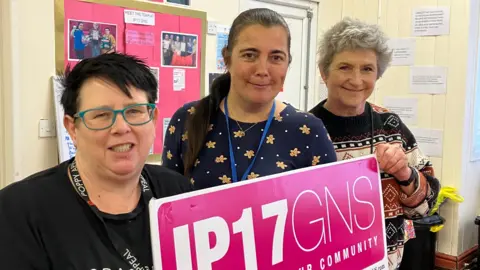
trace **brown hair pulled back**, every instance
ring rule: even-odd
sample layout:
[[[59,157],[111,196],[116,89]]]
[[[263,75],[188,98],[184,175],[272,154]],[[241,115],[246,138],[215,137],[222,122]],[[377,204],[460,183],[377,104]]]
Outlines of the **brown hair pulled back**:
[[[228,71],[215,79],[212,84],[210,90],[210,94],[198,102],[195,108],[195,113],[188,118],[186,124],[186,128],[188,136],[188,147],[183,159],[184,165],[184,175],[189,176],[199,153],[204,145],[209,125],[218,112],[220,103],[228,94],[230,88],[231,76]],[[289,61],[291,61],[290,49],[291,37],[287,23],[281,15],[272,10],[264,8],[258,8],[256,9],[250,9],[243,12],[237,16],[233,23],[229,33],[228,42],[227,46],[223,48],[222,53],[226,66],[230,65],[232,50],[236,43],[237,38],[241,32],[248,26],[257,25],[268,27],[281,26],[286,30],[288,39],[288,47]]]

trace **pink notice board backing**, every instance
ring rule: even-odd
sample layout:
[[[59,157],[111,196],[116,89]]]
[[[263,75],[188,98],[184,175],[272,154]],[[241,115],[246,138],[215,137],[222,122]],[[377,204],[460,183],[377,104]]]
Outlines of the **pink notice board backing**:
[[[386,236],[381,183],[377,160],[373,155],[360,158],[301,169],[260,178],[182,194],[150,201],[149,205],[154,266],[155,270],[199,270],[203,269],[218,270],[228,269],[271,270],[301,269],[308,270],[358,270],[362,269],[375,270],[388,269]]]
[[[155,13],[155,26],[124,23],[124,10],[130,8],[71,0],[64,0],[64,60],[65,68],[69,63],[72,67],[82,59],[113,51],[136,55],[147,63],[153,70],[157,70],[159,83],[157,106],[159,113],[159,117],[156,124],[156,137],[153,150],[155,154],[161,153],[163,148],[164,121],[168,121],[177,109],[186,103],[200,99],[201,95],[201,67],[202,19],[163,13]],[[153,2],[164,2],[157,0]]]

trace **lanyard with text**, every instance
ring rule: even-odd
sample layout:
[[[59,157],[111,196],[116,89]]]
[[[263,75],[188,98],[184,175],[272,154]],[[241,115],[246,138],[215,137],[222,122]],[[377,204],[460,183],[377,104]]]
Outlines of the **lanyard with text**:
[[[237,182],[238,180],[236,165],[231,137],[230,127],[229,120],[229,115],[227,101],[228,98],[225,98],[224,105],[225,116],[228,134],[229,145],[230,161],[233,182]],[[253,166],[266,137],[267,133],[269,129],[274,116],[276,105],[274,101],[266,124],[260,141],[258,147],[257,151],[254,155],[253,159],[240,180],[245,180],[250,172]]]
[[[71,164],[70,163],[69,169],[72,179],[74,188],[77,192],[87,203],[103,224],[105,228],[112,243],[117,251],[128,264],[128,265],[134,269],[151,269],[151,264],[146,264],[140,263],[138,257],[134,256],[132,249],[127,246],[123,239],[110,228],[106,224],[102,216],[100,211],[93,203],[90,199],[86,189],[77,168],[75,158]],[[148,183],[142,175],[140,177],[140,184],[142,195],[144,201],[146,206],[148,206],[149,200],[153,198],[153,194]]]

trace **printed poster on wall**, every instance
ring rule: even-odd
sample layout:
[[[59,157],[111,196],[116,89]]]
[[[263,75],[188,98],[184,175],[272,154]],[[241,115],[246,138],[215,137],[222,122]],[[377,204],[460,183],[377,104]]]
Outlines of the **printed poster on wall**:
[[[389,47],[392,51],[392,57],[391,66],[410,66],[414,65],[415,52],[416,40],[413,38],[393,38],[395,39],[390,39],[388,43]]]
[[[64,27],[65,52],[64,54],[65,64],[75,65],[81,60],[107,53],[120,52],[134,55],[143,60],[151,69],[159,84],[156,103],[159,110],[159,119],[170,118],[174,112],[186,103],[200,99],[201,95],[201,64],[202,20],[198,18],[153,12],[146,10],[134,10],[111,5],[90,3],[77,0],[64,0],[64,10],[65,14]],[[157,134],[153,148],[153,153],[160,153],[163,149],[163,139],[164,127],[162,121],[157,121],[156,130]],[[62,123],[57,122],[57,126],[63,126]]]
[[[174,270],[209,269],[214,270],[235,269],[309,269],[313,270],[334,269],[388,269],[386,238],[381,182],[378,165],[374,155],[361,158],[302,169],[248,181],[211,188],[151,201],[149,205],[154,268],[161,270]]]
[[[225,65],[222,53],[223,48],[225,48],[228,44],[228,37],[230,29],[230,27],[225,25],[220,25],[216,24],[217,31],[216,40],[217,44],[216,51],[216,67],[217,71],[225,71]]]
[[[58,148],[59,159],[59,163],[66,161],[74,157],[76,153],[76,148],[69,134],[63,124],[64,112],[63,107],[60,101],[64,89],[59,76],[52,76],[53,86],[54,104],[55,110],[56,128]]]
[[[450,28],[450,7],[446,6],[440,6],[436,7],[420,7],[412,9],[412,36],[429,36],[448,35]]]

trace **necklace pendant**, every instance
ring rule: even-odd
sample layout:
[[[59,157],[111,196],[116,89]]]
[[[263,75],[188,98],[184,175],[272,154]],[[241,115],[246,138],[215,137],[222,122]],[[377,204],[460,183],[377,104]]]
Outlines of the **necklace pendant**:
[[[236,138],[240,138],[245,136],[245,132],[243,130],[239,130],[234,132],[234,137]]]

